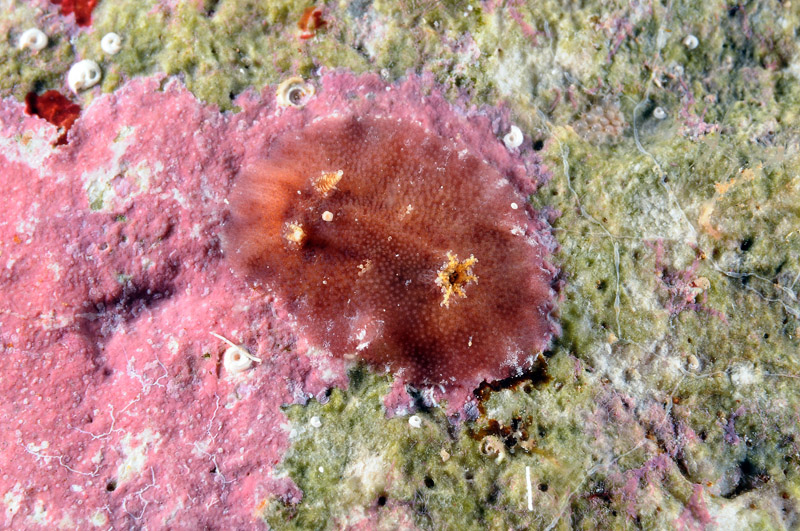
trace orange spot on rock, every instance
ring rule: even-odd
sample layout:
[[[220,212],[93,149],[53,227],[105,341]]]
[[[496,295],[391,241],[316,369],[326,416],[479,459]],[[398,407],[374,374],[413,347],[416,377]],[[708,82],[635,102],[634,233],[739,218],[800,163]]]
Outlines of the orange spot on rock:
[[[300,31],[299,36],[300,39],[305,40],[312,38],[316,33],[317,30],[327,25],[327,22],[322,17],[322,9],[313,6],[306,9],[298,23],[298,27]]]

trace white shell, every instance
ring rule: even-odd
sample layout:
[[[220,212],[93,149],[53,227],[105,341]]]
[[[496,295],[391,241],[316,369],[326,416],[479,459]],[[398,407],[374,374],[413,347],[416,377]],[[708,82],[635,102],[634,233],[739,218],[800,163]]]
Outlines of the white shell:
[[[28,48],[32,50],[37,51],[44,49],[48,43],[48,38],[46,34],[37,28],[30,28],[22,33],[18,42],[18,48],[22,50]]]
[[[508,133],[503,137],[503,141],[507,149],[511,150],[517,148],[522,144],[523,140],[523,135],[518,126],[512,125]]]
[[[86,59],[74,64],[69,71],[67,81],[71,90],[75,93],[81,90],[89,88],[97,84],[100,80],[102,76],[99,65],[94,61]]]
[[[695,35],[689,34],[684,38],[683,43],[687,49],[692,50],[696,48],[699,44],[699,40]]]
[[[225,350],[223,358],[223,364],[226,371],[230,374],[236,374],[244,371],[248,369],[252,366],[253,361],[244,349],[238,346],[232,346]]]
[[[667,117],[667,113],[666,112],[661,106],[657,107],[653,110],[653,115],[655,119],[661,120],[665,119]]]
[[[122,46],[122,40],[119,34],[112,32],[108,32],[110,33],[105,34],[101,40],[100,45],[104,52],[110,55],[115,55],[121,50]]]
[[[411,427],[414,428],[420,428],[422,424],[422,420],[419,416],[415,415],[413,415],[408,418],[408,422]]]

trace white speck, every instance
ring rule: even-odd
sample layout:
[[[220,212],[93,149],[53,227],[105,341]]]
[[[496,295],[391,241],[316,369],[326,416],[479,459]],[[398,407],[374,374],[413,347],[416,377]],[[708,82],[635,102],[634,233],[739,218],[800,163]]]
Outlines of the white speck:
[[[320,428],[322,425],[321,421],[318,416],[313,416],[309,421],[309,423],[312,427],[316,428]]]
[[[118,53],[121,49],[122,45],[122,40],[118,33],[110,32],[105,34],[101,40],[101,49],[106,53],[110,55],[114,55]]]
[[[31,28],[24,31],[20,37],[18,43],[18,47],[20,50],[28,48],[32,50],[37,51],[44,49],[48,43],[48,38],[46,34],[37,28]]]
[[[422,420],[419,416],[415,415],[413,415],[409,417],[408,421],[409,425],[413,428],[420,428],[422,424]]]
[[[332,221],[334,216],[332,212],[328,211],[324,211],[322,215],[322,220],[328,222]]]
[[[743,362],[734,365],[731,369],[730,378],[733,384],[738,387],[750,385],[756,382],[757,378],[755,373],[753,364],[749,362]]]
[[[73,484],[72,486],[71,484],[70,490],[73,492],[81,492],[84,490],[82,486],[81,485]]]
[[[691,34],[689,34],[684,38],[683,43],[686,48],[690,50],[696,49],[699,44],[699,41],[697,37]]]
[[[527,505],[529,511],[533,511],[533,504],[532,489],[530,471],[530,466],[526,466],[526,475],[527,497]]]
[[[101,78],[101,71],[99,65],[94,61],[86,59],[74,64],[69,70],[67,80],[70,88],[75,94],[80,90],[89,88],[97,84]]]
[[[320,473],[324,473],[324,467],[320,466],[319,468],[318,466],[318,470]]]
[[[503,137],[503,141],[507,149],[511,150],[517,148],[522,144],[523,140],[523,135],[520,129],[516,125],[512,125],[508,133]]]
[[[517,210],[518,208],[518,204],[514,202],[512,202],[511,205],[510,205],[513,210]]]
[[[666,112],[661,106],[657,107],[653,110],[653,115],[656,119],[661,120],[665,119],[667,117],[667,113]]]

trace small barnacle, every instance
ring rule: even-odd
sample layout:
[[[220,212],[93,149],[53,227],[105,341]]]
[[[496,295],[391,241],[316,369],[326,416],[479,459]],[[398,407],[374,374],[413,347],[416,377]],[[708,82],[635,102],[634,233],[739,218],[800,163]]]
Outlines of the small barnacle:
[[[67,80],[70,88],[76,95],[78,91],[89,88],[97,84],[101,78],[101,71],[99,65],[94,61],[86,59],[74,64],[69,70]]]
[[[253,361],[261,362],[261,359],[251,354],[243,347],[234,343],[221,335],[211,332],[211,335],[230,345],[223,355],[223,366],[228,374],[237,374],[249,369],[252,365]]]
[[[491,435],[483,439],[480,446],[480,451],[483,455],[490,456],[496,456],[496,463],[501,463],[506,456],[505,449],[505,445],[497,436]]]
[[[303,107],[308,102],[315,92],[314,86],[310,83],[306,82],[300,77],[295,76],[285,80],[277,87],[276,95],[278,104],[282,106]]]
[[[699,39],[693,34],[689,34],[682,40],[683,44],[687,49],[692,50],[698,47],[699,43]]]
[[[461,262],[458,259],[457,255],[448,252],[447,255],[448,260],[437,273],[436,284],[441,287],[443,298],[440,305],[449,308],[450,300],[450,296],[455,295],[465,299],[466,295],[464,287],[468,284],[473,281],[477,283],[478,277],[473,274],[472,267],[478,260],[472,255],[467,259]]]
[[[102,37],[100,44],[102,50],[106,53],[110,55],[115,55],[121,50],[122,46],[122,40],[119,34],[113,32],[109,32]]]
[[[522,144],[523,140],[523,135],[521,129],[515,125],[512,125],[508,133],[503,137],[503,141],[506,148],[510,150],[518,148]]]
[[[244,371],[250,368],[252,364],[252,361],[243,348],[236,346],[227,348],[223,356],[223,365],[229,374],[236,374]]]
[[[334,189],[342,178],[343,174],[342,169],[337,171],[322,171],[320,175],[313,181],[313,186],[316,191],[324,196]]]
[[[48,43],[48,38],[46,34],[37,28],[31,28],[24,31],[21,35],[18,42],[18,48],[21,50],[28,48],[35,51],[39,51],[45,48]]]

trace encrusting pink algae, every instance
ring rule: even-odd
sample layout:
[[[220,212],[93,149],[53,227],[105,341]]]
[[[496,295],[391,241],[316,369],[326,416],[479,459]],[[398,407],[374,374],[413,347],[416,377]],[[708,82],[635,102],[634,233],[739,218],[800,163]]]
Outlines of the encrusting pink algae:
[[[542,270],[531,272],[532,297],[543,296],[529,329],[508,346],[536,355],[553,331],[550,319],[552,271],[544,260],[555,244],[541,221],[514,189],[532,191],[547,178],[534,157],[516,158],[498,140],[507,126],[502,112],[457,110],[439,96],[430,82],[416,76],[394,86],[376,77],[332,72],[319,79],[315,95],[301,108],[277,106],[271,89],[260,97],[249,91],[236,100],[242,111],[227,115],[202,104],[173,80],[158,91],[162,77],[138,80],[88,106],[69,130],[66,144],[53,148],[56,127],[25,114],[24,105],[5,105],[1,114],[3,138],[23,138],[17,149],[2,156],[9,180],[1,205],[8,219],[32,219],[27,224],[2,224],[2,257],[8,262],[1,279],[4,285],[37,286],[26,299],[5,299],[2,323],[5,362],[15,377],[2,379],[3,392],[19,399],[0,405],[2,423],[19,427],[1,435],[15,473],[0,478],[0,490],[26,493],[23,505],[60,507],[61,499],[80,510],[57,509],[75,521],[170,523],[179,507],[183,521],[210,522],[223,516],[234,526],[248,525],[257,502],[292,489],[290,482],[270,479],[270,471],[287,446],[279,405],[306,401],[334,385],[344,386],[347,361],[307,347],[324,346],[323,331],[307,329],[295,301],[251,287],[223,254],[221,240],[231,208],[226,202],[243,169],[257,168],[284,139],[323,132],[310,126],[321,117],[358,113],[367,108],[412,125],[373,132],[396,152],[423,130],[430,138],[425,149],[434,157],[453,156],[450,172],[481,169],[459,181],[416,182],[420,190],[433,195],[439,185],[464,188],[442,190],[441,204],[467,210],[468,198],[448,200],[449,195],[467,192],[477,200],[486,184],[484,206],[504,209],[490,225],[481,226],[475,213],[443,211],[420,229],[450,220],[471,220],[470,231],[459,240],[430,234],[436,247],[404,247],[409,252],[428,252],[426,298],[435,311],[466,310],[472,300],[487,302],[492,297],[479,291],[503,284],[488,273],[501,266],[502,256],[487,253],[492,244],[506,246],[505,252],[527,254]],[[481,378],[501,378],[514,371],[495,356],[482,364],[467,362],[469,336],[463,338],[462,367],[415,362],[411,351],[393,345],[411,382],[454,375],[446,389],[434,391],[453,411],[464,404]],[[442,286],[432,277],[452,259],[464,265],[473,254],[478,261],[471,267],[478,281],[463,281],[464,299],[454,290],[447,307]],[[226,375],[220,361],[228,346],[210,333],[227,337],[264,361],[242,374]],[[346,207],[379,213],[365,198],[351,204],[330,202],[334,220],[324,222],[321,202],[315,209],[314,231],[346,221]],[[344,174],[326,197],[353,191],[352,160],[330,158]],[[321,125],[339,133],[350,122],[328,118]],[[421,209],[433,201],[417,194],[411,206]],[[395,155],[388,150],[380,163],[387,172]],[[501,339],[474,335],[475,347]],[[331,343],[340,356],[348,343]],[[526,360],[516,353],[511,361],[523,366]],[[374,314],[363,314],[362,325],[372,322]],[[46,469],[49,482],[34,480]],[[373,257],[377,273],[384,258]],[[405,187],[420,177],[406,176]],[[300,327],[286,327],[295,316]],[[442,162],[431,158],[425,169]],[[36,412],[37,424],[25,423]]]

